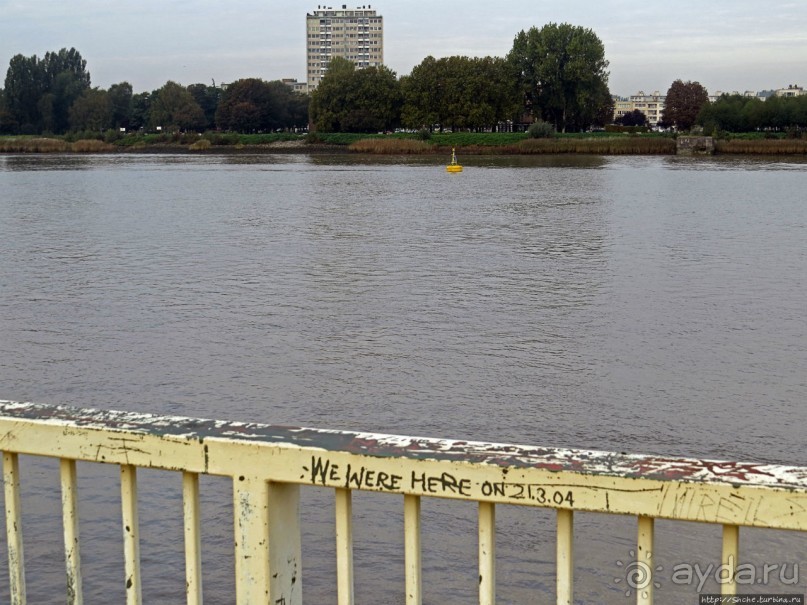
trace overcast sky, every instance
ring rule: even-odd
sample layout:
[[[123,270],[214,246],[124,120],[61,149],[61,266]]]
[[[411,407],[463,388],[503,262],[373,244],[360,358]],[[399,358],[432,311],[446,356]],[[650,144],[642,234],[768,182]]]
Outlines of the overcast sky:
[[[697,80],[711,92],[778,88],[792,84],[807,85],[807,1],[759,0],[522,0],[445,2],[437,0],[390,0],[371,4],[385,19],[385,63],[399,75],[407,74],[428,55],[505,56],[519,31],[552,22],[589,27],[603,40],[610,73],[611,93],[629,96],[639,90],[665,92],[674,79]],[[86,60],[94,86],[106,87],[127,80],[137,93],[158,88],[170,79],[182,84],[231,82],[239,78],[254,77],[271,80],[289,77],[305,80],[305,14],[319,5],[292,0],[144,0],[133,2],[114,0],[0,0],[0,77],[4,78],[10,58],[17,54],[42,56],[47,52],[75,46]]]

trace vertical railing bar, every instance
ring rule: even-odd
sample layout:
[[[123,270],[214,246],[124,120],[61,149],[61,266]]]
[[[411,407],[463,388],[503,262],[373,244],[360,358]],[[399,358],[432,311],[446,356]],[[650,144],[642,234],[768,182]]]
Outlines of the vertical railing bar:
[[[406,593],[406,605],[422,605],[422,562],[421,539],[421,497],[413,495],[404,495],[404,525]]]
[[[721,595],[726,596],[735,596],[737,588],[736,580],[739,552],[739,526],[733,525],[723,525],[722,550],[722,568],[727,571],[726,577],[721,580]]]
[[[249,478],[241,476],[234,478],[234,506],[236,597],[236,605],[250,605],[268,602],[270,592],[269,535],[269,483],[261,478]]]
[[[556,572],[557,598],[557,605],[573,605],[573,570],[574,566],[573,553],[573,511],[565,509],[557,509],[557,547],[556,552],[557,568]]]
[[[126,605],[141,605],[142,600],[140,560],[139,537],[139,524],[137,500],[137,490],[136,467],[132,465],[121,465],[121,489],[122,511],[126,588]]]
[[[653,561],[654,553],[654,518],[645,516],[638,516],[638,531],[636,557],[635,565],[638,573],[635,578],[639,585],[633,587],[636,591],[637,605],[652,605],[654,598],[654,565]]]
[[[183,499],[186,585],[187,605],[203,605],[202,589],[201,540],[200,502],[199,474],[190,472],[183,472]]]
[[[290,483],[269,481],[265,483],[267,487],[268,502],[268,543],[269,587],[268,598],[262,602],[274,605],[302,605],[302,552],[300,502],[300,485]]]
[[[67,582],[67,605],[82,605],[83,600],[79,531],[77,475],[76,461],[69,459],[60,459],[60,472],[62,491],[62,510],[64,533],[65,559]]]
[[[3,452],[4,487],[6,522],[9,568],[9,577],[11,605],[25,605],[27,600],[25,577],[20,496],[20,484],[19,461],[17,453]]]
[[[338,605],[353,605],[354,601],[353,541],[352,524],[352,494],[350,490],[338,487],[335,491],[335,520],[336,542],[337,572],[337,589]]]
[[[478,511],[479,529],[479,605],[494,605],[496,598],[496,540],[495,517],[495,504],[490,502],[480,502]]]

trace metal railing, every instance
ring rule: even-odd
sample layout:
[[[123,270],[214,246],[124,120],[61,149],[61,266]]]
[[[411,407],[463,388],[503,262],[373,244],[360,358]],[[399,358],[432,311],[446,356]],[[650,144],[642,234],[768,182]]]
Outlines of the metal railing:
[[[493,605],[496,595],[496,504],[512,504],[557,509],[557,604],[573,603],[573,531],[575,510],[635,516],[638,520],[636,553],[653,573],[654,519],[704,522],[723,525],[722,563],[730,574],[721,591],[735,595],[740,526],[807,530],[807,468],[648,456],[284,427],[0,401],[0,441],[3,463],[11,603],[21,605],[27,602],[21,520],[19,454],[60,458],[68,604],[83,603],[77,500],[76,460],[120,465],[127,604],[142,603],[138,520],[137,467],[156,468],[182,472],[187,604],[202,604],[199,474],[231,477],[233,482],[236,594],[238,605],[265,603],[302,604],[301,580],[300,485],[326,486],[335,490],[338,604],[353,604],[352,491],[364,490],[401,495],[404,500],[406,604],[418,605],[422,602],[421,525],[420,503],[423,496],[464,500],[478,504],[479,603]],[[653,603],[652,576],[636,594],[637,603]]]

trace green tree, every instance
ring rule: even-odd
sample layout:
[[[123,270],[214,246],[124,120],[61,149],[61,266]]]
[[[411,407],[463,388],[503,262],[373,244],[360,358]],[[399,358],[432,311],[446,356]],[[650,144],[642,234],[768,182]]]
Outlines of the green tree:
[[[5,86],[6,108],[10,116],[9,122],[15,123],[18,132],[29,133],[39,132],[42,115],[37,107],[44,92],[43,71],[40,67],[39,60],[35,55],[27,58],[18,53],[10,61],[5,80]]]
[[[74,131],[105,131],[113,126],[113,110],[109,92],[97,88],[85,91],[72,105],[69,111],[69,119],[70,129]]]
[[[268,83],[268,87],[271,92],[272,102],[271,106],[272,110],[269,114],[268,128],[273,130],[284,129],[292,129],[306,127],[308,123],[308,106],[309,100],[308,96],[295,91],[282,81],[276,80]]]
[[[108,97],[111,109],[111,123],[114,128],[124,128],[129,129],[131,123],[133,108],[133,89],[131,84],[125,81],[120,83],[111,85],[108,91]]]
[[[288,114],[289,120],[288,127],[292,129],[303,129],[308,127],[309,119],[309,114],[310,96],[297,92],[293,92],[288,103]]]
[[[443,66],[433,56],[428,56],[418,65],[414,67],[410,75],[401,79],[401,84],[404,101],[402,109],[402,123],[410,128],[427,128],[431,129],[433,125],[441,123],[442,95],[441,77],[444,71]]]
[[[333,57],[329,63],[327,71],[311,96],[310,117],[313,127],[317,130],[325,132],[340,132],[341,124],[340,115],[348,103],[348,99],[351,93],[348,88],[351,82],[352,75],[355,71],[355,65],[349,60],[339,57]]]
[[[413,69],[411,74],[401,81],[404,104],[402,110],[402,123],[411,128],[432,128],[435,124],[442,128],[481,130],[489,128],[494,129],[500,123],[513,118],[517,112],[520,104],[515,82],[511,76],[508,63],[504,59],[491,57],[473,58],[458,56],[436,59],[430,56]]]
[[[368,132],[389,131],[399,124],[400,120],[401,97],[400,86],[395,73],[384,66],[361,68],[352,74],[352,101],[343,113],[342,124],[342,130],[353,132]]]
[[[615,101],[613,96],[605,83],[603,83],[600,90],[599,101],[597,104],[596,111],[591,125],[602,127],[612,122],[615,110]]]
[[[88,80],[68,70],[65,70],[58,73],[54,78],[50,88],[50,92],[48,96],[52,97],[53,125],[50,130],[54,132],[61,133],[65,132],[69,127],[69,110],[72,105],[89,87]]]
[[[794,109],[793,114],[794,123],[792,125],[803,130],[803,129],[807,129],[807,96],[804,95],[797,97],[790,100],[793,104]]]
[[[783,126],[782,113],[781,109],[782,99],[776,96],[770,96],[763,104],[758,113],[759,124],[759,128],[765,129],[780,130]]]
[[[168,81],[164,86],[157,91],[151,104],[148,119],[148,126],[153,129],[160,127],[164,130],[170,131],[185,130],[195,131],[203,130],[205,123],[204,112],[186,88],[172,81]]]
[[[772,112],[775,116],[774,129],[783,130],[796,126],[797,118],[797,108],[794,102],[795,98],[789,98],[776,96],[772,98],[777,100],[776,112]]]
[[[250,132],[274,130],[280,122],[282,109],[282,99],[278,98],[278,89],[262,79],[250,78],[239,80],[229,85],[223,95],[215,115],[216,124],[220,129],[242,132]]]
[[[643,112],[635,108],[634,110],[625,114],[618,119],[618,123],[624,126],[633,127],[637,126],[641,127],[647,125],[647,117]]]
[[[522,100],[517,82],[512,76],[511,66],[506,59],[497,57],[487,57],[478,60],[485,87],[484,100],[492,107],[494,118],[497,123],[516,120],[522,108]]]
[[[57,132],[56,97],[53,93],[47,92],[40,97],[37,103],[37,110],[39,114],[39,122],[36,129],[37,132],[52,133]]]
[[[667,92],[664,111],[662,117],[663,122],[674,125],[677,129],[685,131],[691,129],[695,123],[699,113],[704,105],[709,102],[708,93],[700,83],[690,81],[684,82],[679,79],[674,81]]]
[[[132,109],[130,117],[130,129],[135,130],[140,130],[146,128],[149,122],[151,107],[156,97],[157,91],[145,92],[134,94],[132,98]]]
[[[738,95],[723,95],[713,103],[705,104],[698,115],[697,123],[702,125],[708,133],[716,129],[731,132],[745,132],[763,130],[798,130],[807,128],[807,97],[794,97],[788,98],[775,96],[763,101],[755,97],[745,97]]]
[[[41,61],[36,55],[27,58],[21,55],[17,55],[11,59],[6,76],[5,85],[7,100],[7,109],[22,132],[38,132],[47,131],[59,133],[67,131],[68,125],[68,113],[71,105],[86,90],[90,87],[90,75],[86,68],[86,63],[77,49],[63,49],[57,52],[48,52]]]
[[[60,75],[67,73],[71,75],[82,89],[86,89],[90,87],[91,81],[90,75],[86,68],[86,62],[75,48],[68,49],[63,48],[57,52],[47,52],[40,64],[44,74],[45,88],[49,89],[53,88],[56,80]]]
[[[306,127],[308,122],[308,97],[294,91],[287,85],[280,81],[267,82],[260,79],[251,78],[239,80],[228,86],[222,96],[215,114],[215,121],[218,128],[243,132],[270,131]]]
[[[357,70],[352,62],[336,56],[331,61],[325,75],[317,88],[311,96],[310,118],[317,130],[328,132],[374,132],[393,129],[399,122],[401,106],[401,89],[395,73],[384,66],[370,67]]]
[[[743,118],[748,126],[749,130],[758,130],[764,128],[764,115],[766,102],[755,97],[742,108]],[[709,108],[712,104],[706,104],[703,109],[705,110]]]
[[[204,112],[205,120],[205,129],[215,129],[215,116],[218,105],[222,95],[222,89],[215,86],[215,83],[211,86],[202,83],[198,83],[187,86],[188,90]]]
[[[540,119],[530,124],[526,131],[528,137],[536,139],[550,138],[555,135],[555,130],[553,126],[547,122]]]
[[[773,116],[771,126],[778,130],[797,130],[806,126],[803,105],[804,102],[802,97],[783,97],[775,96],[767,101],[775,100],[769,113]]]
[[[716,102],[704,104],[698,114],[696,123],[702,125],[706,133],[712,133],[715,129],[733,132],[745,132],[752,129],[750,117],[753,113],[749,107],[750,101],[759,101],[736,95],[722,95]]]
[[[289,110],[289,106],[292,95],[294,94],[292,89],[281,81],[276,80],[268,82],[268,87],[270,92],[271,104],[271,110],[268,114],[267,130],[274,130],[285,129],[289,123],[290,117]]]
[[[86,68],[86,62],[75,48],[67,49],[63,48],[57,52],[47,52],[41,64],[44,74],[44,86],[51,96],[52,125],[49,130],[59,133],[65,132],[69,126],[69,110],[75,100],[79,98],[91,85],[90,75]]]
[[[549,23],[539,30],[534,27],[527,31],[522,31],[515,37],[513,46],[507,58],[523,96],[525,110],[535,118],[542,118],[553,123],[558,131],[564,131],[568,128],[583,129],[591,125],[595,119],[603,114],[602,105],[612,102],[607,91],[608,73],[603,44],[592,30],[568,24]]]
[[[6,108],[5,95],[4,89],[0,89],[0,134],[11,134],[17,130],[17,125],[10,113]]]
[[[614,101],[606,83],[601,81],[595,85],[581,97],[581,103],[578,111],[572,114],[567,123],[567,130],[578,131],[585,131],[594,126],[603,126],[612,122],[614,111]]]

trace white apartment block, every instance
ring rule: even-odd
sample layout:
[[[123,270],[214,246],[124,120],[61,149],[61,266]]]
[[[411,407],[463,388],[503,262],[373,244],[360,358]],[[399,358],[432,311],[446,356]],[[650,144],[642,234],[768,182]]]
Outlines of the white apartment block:
[[[656,91],[651,94],[646,94],[641,90],[637,94],[630,97],[630,101],[633,105],[633,109],[637,109],[646,115],[649,126],[654,127],[661,121],[663,111],[665,107],[666,95],[661,95],[659,91]]]
[[[663,111],[665,106],[666,96],[657,91],[652,94],[647,94],[643,91],[640,91],[626,99],[615,99],[614,118],[616,119],[635,110],[639,110],[646,116],[649,126],[655,127],[661,119]]]
[[[337,9],[330,7],[318,6],[317,10],[307,14],[306,18],[307,40],[307,83],[309,92],[317,87],[326,71],[332,57],[341,57],[351,61],[359,68],[378,66],[383,65],[383,17],[368,5],[349,10],[346,4]]]
[[[308,92],[308,85],[304,82],[299,82],[293,78],[284,78],[280,80],[295,92],[302,93],[304,94]]]
[[[775,93],[776,96],[785,97],[796,97],[800,96],[805,95],[805,90],[801,87],[797,85],[789,85],[787,88],[777,89]]]
[[[628,99],[619,97],[614,95],[613,97],[614,101],[614,118],[615,120],[634,110],[631,103]]]

